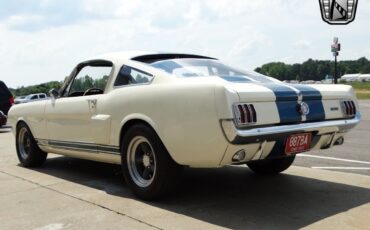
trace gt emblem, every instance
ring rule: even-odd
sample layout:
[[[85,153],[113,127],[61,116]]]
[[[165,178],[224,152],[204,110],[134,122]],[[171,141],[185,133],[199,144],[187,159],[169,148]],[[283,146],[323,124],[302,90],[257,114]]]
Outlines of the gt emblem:
[[[358,0],[319,0],[322,18],[324,21],[330,24],[340,25],[340,24],[344,25],[354,21],[356,13],[358,2]]]
[[[298,104],[298,112],[302,114],[300,115],[308,115],[309,113],[309,107],[307,103],[303,102],[302,102]]]

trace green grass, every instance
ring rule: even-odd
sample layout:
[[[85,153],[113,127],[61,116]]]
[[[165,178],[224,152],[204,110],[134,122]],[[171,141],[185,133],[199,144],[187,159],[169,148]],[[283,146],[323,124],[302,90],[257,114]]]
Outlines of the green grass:
[[[356,95],[358,99],[370,99],[370,91],[366,92],[361,91],[361,92],[356,91]]]
[[[342,83],[345,84],[350,85],[355,89],[357,98],[360,99],[370,99],[370,82],[352,82],[350,83]]]
[[[370,82],[353,82],[351,83],[343,83],[345,84],[353,86],[353,87],[355,90],[359,90],[370,91]]]

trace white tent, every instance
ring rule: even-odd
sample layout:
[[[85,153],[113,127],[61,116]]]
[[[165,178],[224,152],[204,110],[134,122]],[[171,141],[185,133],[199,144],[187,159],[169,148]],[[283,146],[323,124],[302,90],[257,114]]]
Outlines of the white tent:
[[[368,82],[369,80],[370,82],[370,74],[363,74],[359,76],[359,81],[363,82],[364,81]]]
[[[362,74],[357,73],[359,74],[347,74],[343,75],[340,79],[342,82],[342,80],[347,82],[360,81],[360,75]]]

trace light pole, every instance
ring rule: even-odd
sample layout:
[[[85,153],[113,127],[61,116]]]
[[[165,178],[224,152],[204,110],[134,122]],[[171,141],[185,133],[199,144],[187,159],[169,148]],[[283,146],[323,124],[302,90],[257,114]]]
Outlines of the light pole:
[[[335,57],[334,69],[334,73],[333,77],[334,81],[334,84],[337,84],[337,57],[339,54],[340,49],[341,51],[341,45],[342,44],[338,43],[338,37],[334,37],[333,42],[333,44],[331,46],[331,52],[332,52],[334,57]]]

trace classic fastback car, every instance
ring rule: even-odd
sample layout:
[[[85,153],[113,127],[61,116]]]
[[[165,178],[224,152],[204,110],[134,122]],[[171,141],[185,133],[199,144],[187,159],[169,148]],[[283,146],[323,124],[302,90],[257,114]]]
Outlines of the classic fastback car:
[[[235,164],[247,164],[254,172],[264,174],[276,174],[286,169],[293,163],[296,153],[317,149],[326,149],[343,143],[343,135],[357,124],[360,119],[357,102],[352,87],[347,85],[290,85],[257,73],[240,70],[227,65],[214,58],[189,54],[157,53],[114,53],[93,58],[79,63],[59,91],[54,90],[50,92],[52,99],[14,106],[8,114],[16,137],[17,154],[22,165],[26,167],[40,166],[45,162],[48,152],[74,157],[122,165],[123,174],[129,186],[136,195],[144,199],[155,199],[170,191],[178,180],[182,166],[201,167],[218,167]]]

